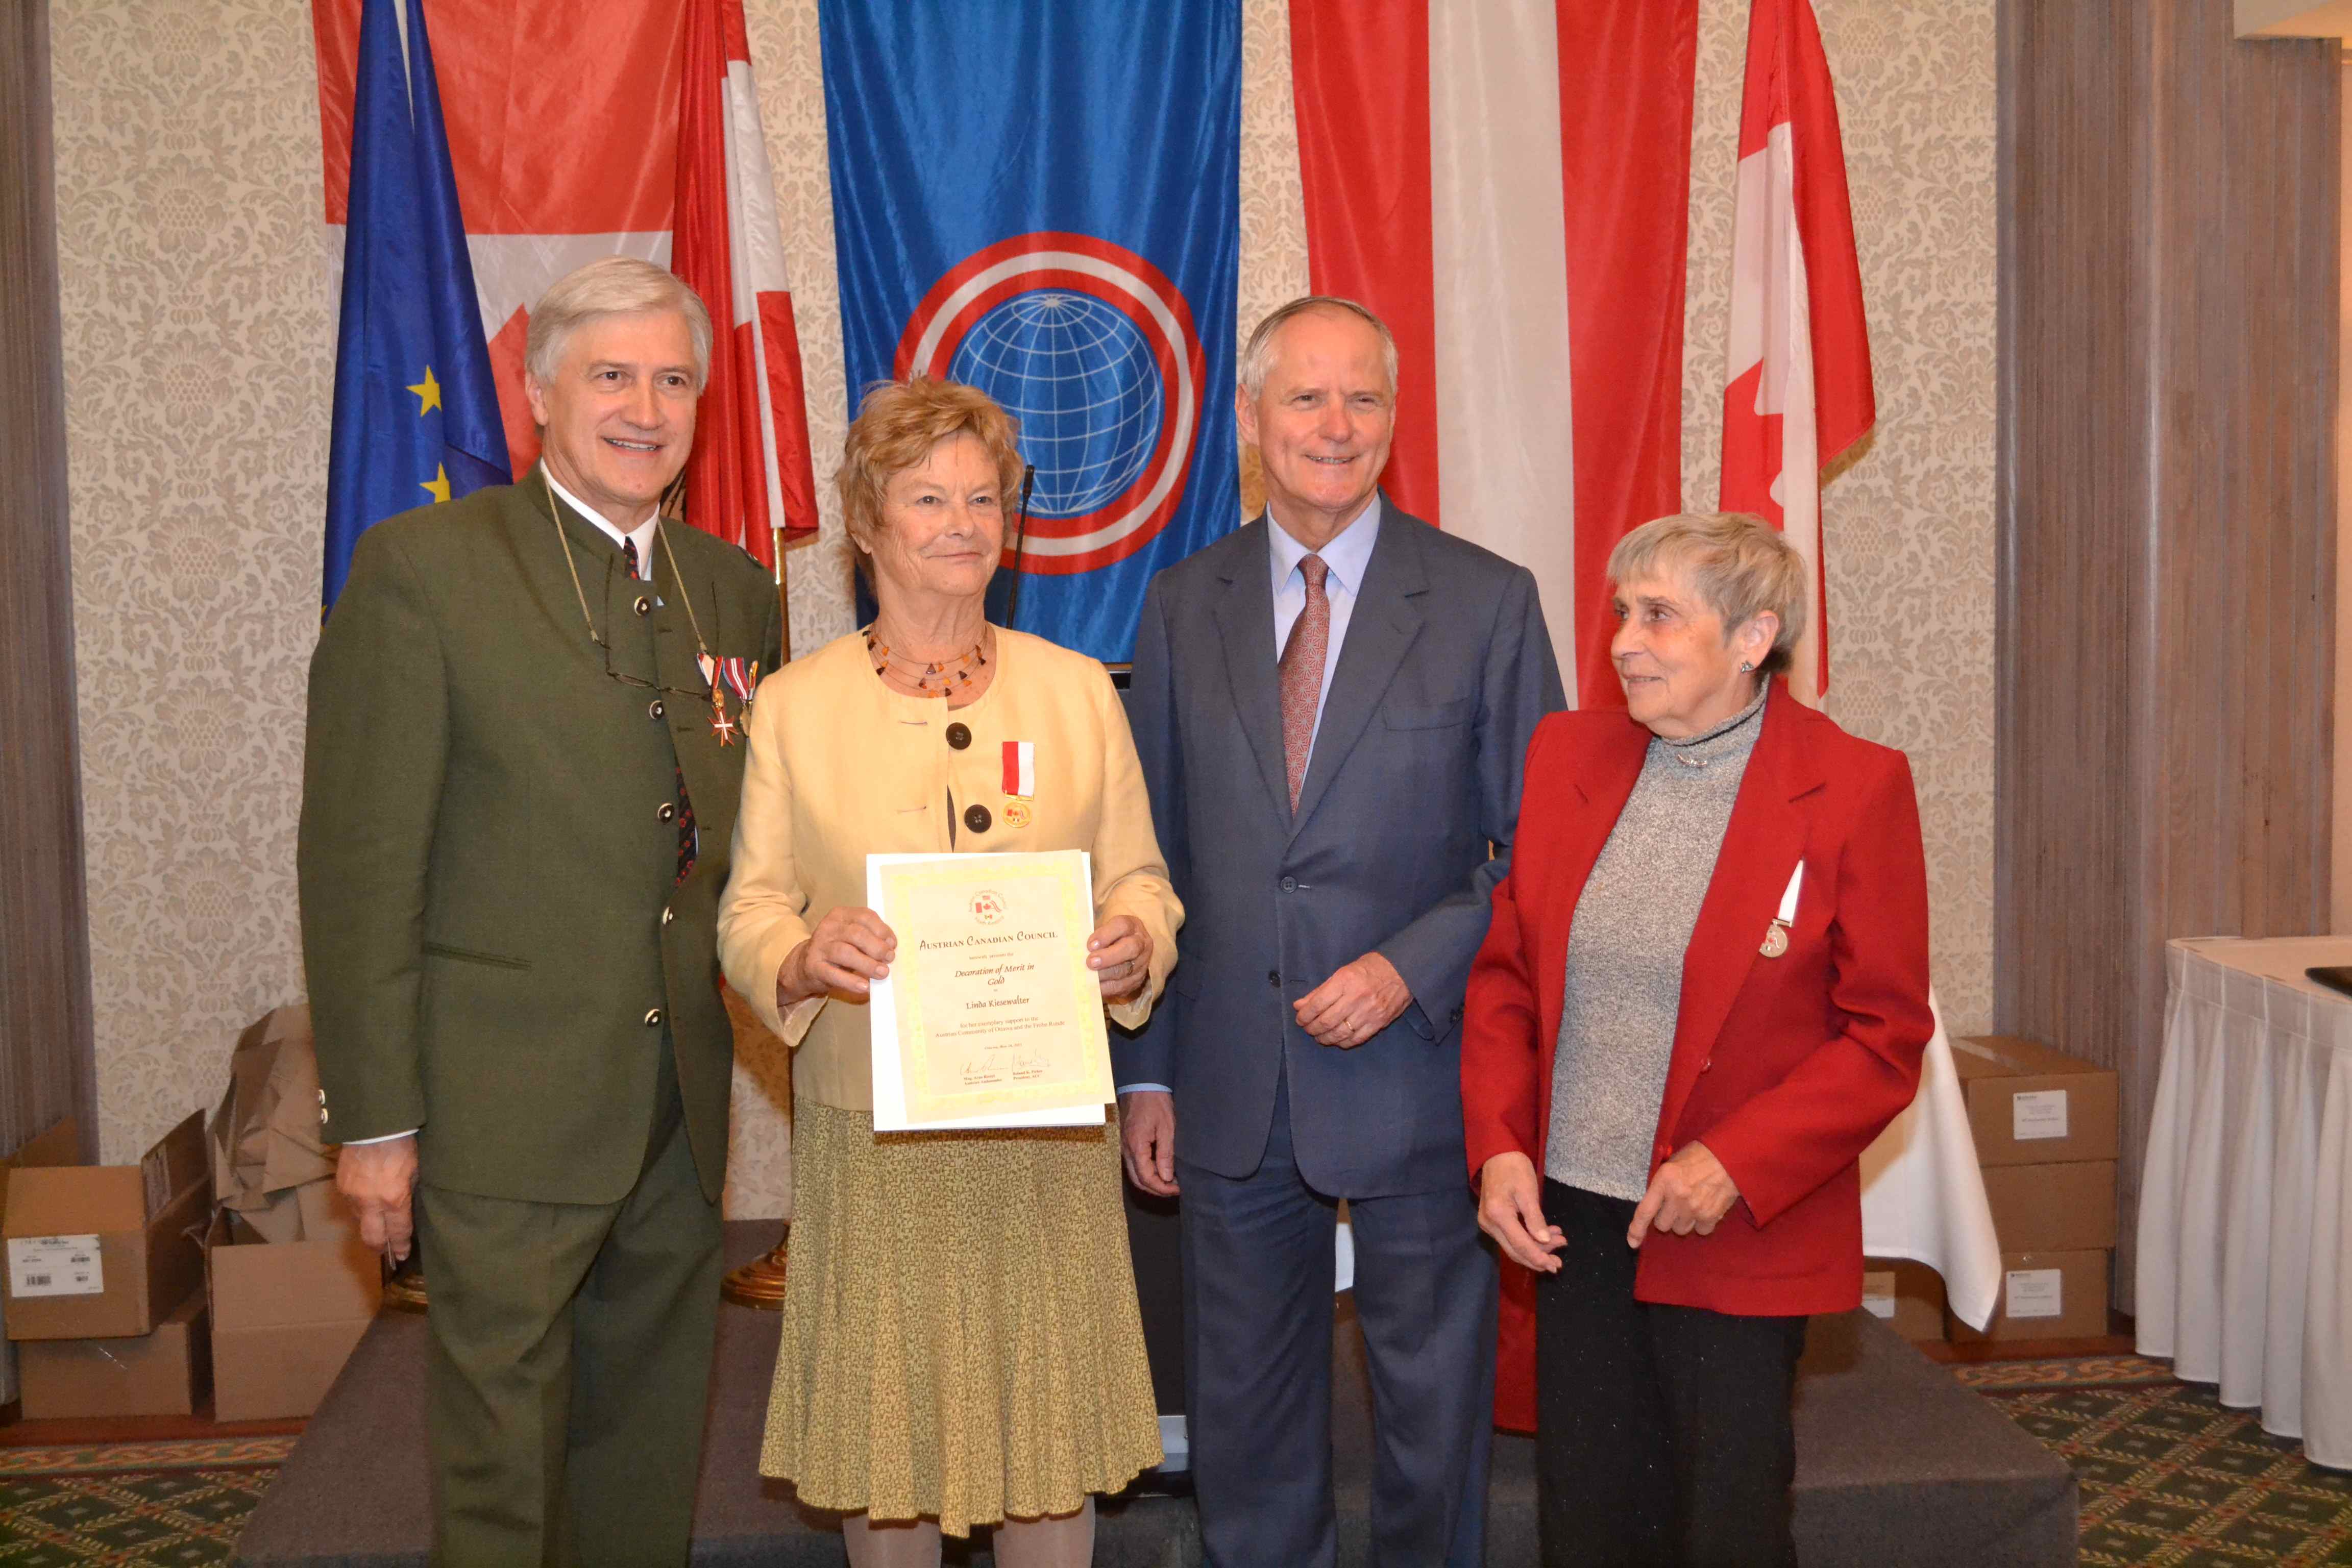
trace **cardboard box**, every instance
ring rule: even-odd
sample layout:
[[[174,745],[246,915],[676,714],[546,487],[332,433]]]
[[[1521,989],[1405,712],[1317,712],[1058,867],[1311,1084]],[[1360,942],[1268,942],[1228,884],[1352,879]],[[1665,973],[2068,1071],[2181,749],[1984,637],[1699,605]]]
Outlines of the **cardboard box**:
[[[314,1410],[378,1310],[382,1289],[382,1260],[358,1238],[356,1222],[328,1181],[296,1188],[304,1223],[301,1241],[266,1242],[242,1219],[225,1213],[215,1218],[208,1244],[215,1417],[226,1421],[308,1415]]]
[[[79,1128],[75,1119],[68,1116],[30,1140],[16,1152],[0,1160],[0,1171],[12,1171],[16,1168],[73,1166],[80,1162]],[[5,1185],[0,1185],[0,1216],[5,1216]]]
[[[8,1173],[19,1167],[65,1166],[78,1163],[81,1156],[78,1122],[68,1116],[32,1139],[14,1153],[0,1159],[0,1226],[5,1226]],[[0,1405],[19,1399],[16,1351],[13,1343],[0,1342]],[[5,1338],[5,1301],[0,1300],[0,1338]],[[5,1268],[5,1246],[0,1244],[0,1268]]]
[[[1953,1039],[1954,1058],[1981,1165],[2038,1164],[2116,1159],[2118,1151],[2118,1101],[2116,1072],[2065,1055],[2038,1042],[2006,1036]]]
[[[1926,1265],[1909,1260],[1864,1258],[1862,1306],[1905,1338],[1913,1341],[1939,1341],[1945,1339],[1946,1287],[1938,1272]]]
[[[2074,1251],[2111,1249],[2117,1241],[2116,1161],[2085,1161],[2067,1163],[1988,1166],[1981,1173],[2000,1247],[2017,1251]]]
[[[207,1370],[205,1294],[198,1289],[147,1335],[137,1337],[29,1342],[21,1347],[22,1413],[26,1418],[76,1418],[194,1414],[204,1393]]]
[[[0,1225],[5,1243],[5,1297],[7,1336],[15,1341],[146,1335],[204,1281],[202,1238],[212,1198],[202,1117],[194,1113],[151,1149],[137,1166],[85,1166],[19,1169],[10,1173],[7,1211]]]
[[[2095,1338],[2108,1333],[2110,1253],[2104,1250],[2002,1253],[2003,1286],[1993,1314],[1983,1331],[1973,1329],[1947,1311],[1948,1336],[1955,1343]]]

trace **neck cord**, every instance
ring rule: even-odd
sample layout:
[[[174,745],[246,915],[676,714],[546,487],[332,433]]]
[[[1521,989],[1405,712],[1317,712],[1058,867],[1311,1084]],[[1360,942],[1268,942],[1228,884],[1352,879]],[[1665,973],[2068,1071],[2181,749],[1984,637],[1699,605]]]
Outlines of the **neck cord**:
[[[597,632],[586,603],[584,593],[569,542],[561,527],[560,514],[550,478],[543,464],[540,469],[550,512],[590,637],[600,647],[609,647]],[[658,510],[655,518],[655,538],[669,564],[701,657],[707,659],[709,656],[687,586],[667,542]]]

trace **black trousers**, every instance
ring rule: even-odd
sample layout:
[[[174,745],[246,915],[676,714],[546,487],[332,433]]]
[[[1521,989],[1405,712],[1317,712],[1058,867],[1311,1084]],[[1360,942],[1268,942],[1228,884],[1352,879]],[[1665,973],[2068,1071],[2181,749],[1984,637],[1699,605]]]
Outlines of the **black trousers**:
[[[1677,1565],[1759,1568],[1796,1563],[1790,1521],[1794,1449],[1790,1405],[1807,1325],[1805,1317],[1738,1317],[1700,1309],[1645,1304],[1633,1298],[1636,1252],[1625,1244],[1634,1205],[1544,1181],[1545,1216],[1566,1236],[1559,1271],[1537,1279],[1538,1520],[1546,1568]]]

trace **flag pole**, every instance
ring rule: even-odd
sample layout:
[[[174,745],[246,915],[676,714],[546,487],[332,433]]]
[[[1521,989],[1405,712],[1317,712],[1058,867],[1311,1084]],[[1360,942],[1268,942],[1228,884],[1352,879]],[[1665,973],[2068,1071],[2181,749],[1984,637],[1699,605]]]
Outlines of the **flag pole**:
[[[789,663],[793,658],[791,610],[789,601],[789,584],[785,529],[779,525],[772,530],[774,558],[774,576],[777,592],[782,632],[781,660]]]

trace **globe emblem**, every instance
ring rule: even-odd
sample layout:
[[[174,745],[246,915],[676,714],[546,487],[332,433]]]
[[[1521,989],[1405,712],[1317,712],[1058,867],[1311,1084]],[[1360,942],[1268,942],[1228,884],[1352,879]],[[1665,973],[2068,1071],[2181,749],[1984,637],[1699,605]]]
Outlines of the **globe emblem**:
[[[1041,289],[1013,295],[976,321],[954,353],[948,374],[988,394],[1021,422],[1020,447],[1035,470],[1032,513],[1056,519],[1085,516],[1112,501],[1137,480],[1154,453],[1164,416],[1165,393],[1159,365],[1149,342],[1127,314],[1092,295],[1060,289]]]

